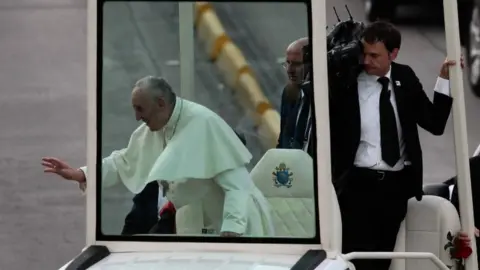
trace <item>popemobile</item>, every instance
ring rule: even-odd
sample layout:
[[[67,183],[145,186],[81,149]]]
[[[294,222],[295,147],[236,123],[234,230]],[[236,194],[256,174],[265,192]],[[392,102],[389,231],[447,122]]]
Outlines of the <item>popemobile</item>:
[[[269,149],[250,172],[253,181],[269,202],[273,213],[273,225],[278,236],[268,238],[222,237],[199,235],[147,235],[115,236],[104,235],[99,224],[100,199],[97,179],[101,174],[100,168],[88,170],[88,185],[86,189],[87,220],[86,233],[86,246],[79,255],[63,266],[61,270],[146,269],[239,270],[352,270],[356,268],[350,261],[354,259],[381,258],[393,258],[391,270],[440,270],[457,269],[456,259],[451,257],[448,249],[450,237],[461,231],[467,232],[471,239],[475,239],[472,199],[470,180],[464,95],[461,66],[457,65],[450,68],[450,79],[454,103],[453,108],[456,159],[461,216],[448,199],[440,196],[427,195],[420,201],[413,199],[409,200],[408,213],[398,233],[395,252],[358,252],[341,254],[342,226],[338,203],[331,179],[330,158],[329,129],[328,91],[326,55],[326,0],[306,0],[309,14],[315,14],[311,23],[315,96],[316,138],[323,138],[317,141],[316,161],[302,150]],[[87,166],[92,169],[102,160],[97,148],[101,144],[98,140],[100,130],[97,126],[100,100],[98,94],[101,85],[97,65],[102,57],[100,48],[102,40],[98,38],[103,26],[102,1],[88,0],[88,133]],[[193,66],[193,36],[194,10],[197,3],[178,1],[180,22],[181,72],[187,73],[182,79],[182,95],[193,91],[193,76],[187,76],[193,71],[187,67]],[[460,61],[461,51],[458,26],[457,1],[444,0],[444,10],[448,58]],[[464,270],[478,270],[475,244],[472,240],[473,253],[465,260]],[[177,228],[183,227],[182,218],[177,218]],[[179,208],[177,216],[182,214]]]

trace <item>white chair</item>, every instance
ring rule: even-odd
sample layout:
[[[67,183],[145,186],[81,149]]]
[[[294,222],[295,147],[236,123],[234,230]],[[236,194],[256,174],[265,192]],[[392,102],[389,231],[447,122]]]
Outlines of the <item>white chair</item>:
[[[403,222],[397,236],[397,241],[395,249],[396,252],[431,252],[441,259],[445,264],[449,265],[453,264],[448,253],[444,249],[445,244],[448,242],[447,235],[451,231],[453,235],[461,230],[458,214],[454,206],[446,199],[436,196],[427,195],[423,197],[422,201],[418,201],[414,198],[410,199],[406,218]],[[430,260],[411,259],[403,260],[404,259],[394,259],[389,270],[439,270]]]
[[[317,218],[315,215],[314,179],[313,161],[311,157],[303,151],[295,149],[270,149],[264,155],[251,172],[252,179],[257,187],[264,195],[269,202],[271,206],[276,236],[281,237],[313,237],[315,234],[315,222]],[[337,224],[341,224],[338,203],[332,184],[332,190],[334,201],[334,215],[337,220]],[[340,234],[334,237],[342,237]]]

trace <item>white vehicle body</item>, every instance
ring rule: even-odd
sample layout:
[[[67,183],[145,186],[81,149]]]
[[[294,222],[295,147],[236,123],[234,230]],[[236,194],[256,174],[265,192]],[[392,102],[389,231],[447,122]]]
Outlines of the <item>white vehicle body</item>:
[[[96,170],[88,170],[89,182],[86,193],[87,212],[86,247],[82,253],[60,269],[87,269],[98,270],[103,269],[118,270],[134,269],[138,270],[157,269],[172,270],[176,269],[211,270],[217,269],[282,270],[292,269],[313,270],[338,270],[355,269],[349,261],[355,258],[387,258],[431,260],[434,264],[419,268],[418,261],[411,265],[403,260],[392,263],[391,270],[449,269],[446,265],[448,258],[441,252],[443,244],[439,239],[446,230],[462,230],[469,233],[472,240],[474,231],[472,198],[469,173],[468,152],[462,76],[460,65],[451,68],[450,77],[454,102],[453,109],[458,182],[461,201],[461,229],[456,210],[449,202],[439,197],[427,196],[420,202],[410,200],[409,212],[398,236],[396,251],[391,253],[383,252],[341,254],[341,222],[335,193],[332,188],[330,170],[330,155],[318,155],[317,161],[318,201],[313,203],[318,204],[321,242],[310,244],[260,244],[238,243],[217,243],[205,241],[200,243],[175,241],[161,242],[121,241],[101,241],[97,239],[97,219]],[[317,142],[317,153],[330,153],[329,132],[329,123],[326,54],[326,21],[325,0],[313,0],[311,5],[313,17],[312,28],[315,93],[317,138],[324,138]],[[88,0],[88,132],[87,167],[96,168],[97,142],[97,79],[96,62],[102,55],[97,55],[97,29],[103,25],[97,21],[97,0]],[[192,3],[180,3],[180,13],[184,20],[180,20],[181,41],[182,93],[193,95],[193,77],[190,63],[193,59]],[[450,59],[460,60],[461,51],[459,39],[457,5],[456,1],[444,0],[445,19],[448,54]],[[474,252],[466,262],[466,270],[477,270],[476,247],[472,242]],[[267,163],[273,155],[282,155],[286,153],[273,148],[265,154],[263,162]],[[427,244],[425,252],[421,244],[408,242],[413,238],[419,238]],[[433,235],[433,238],[423,239],[426,235]],[[293,156],[301,154],[291,150]],[[429,248],[431,242],[437,244]],[[425,218],[429,213],[431,219]]]
[[[148,252],[137,252],[128,254],[113,254],[88,269],[94,270],[107,269],[137,269],[141,270],[148,269],[181,269],[204,270],[225,270],[234,269],[269,270],[288,270],[292,268],[298,260],[300,256],[292,255],[274,255],[268,254],[260,255],[252,253],[241,254],[229,252],[224,253],[212,252],[168,252],[162,253],[156,252],[152,253]],[[325,259],[321,264],[318,269],[342,270],[347,269],[348,265],[341,257],[336,259]]]

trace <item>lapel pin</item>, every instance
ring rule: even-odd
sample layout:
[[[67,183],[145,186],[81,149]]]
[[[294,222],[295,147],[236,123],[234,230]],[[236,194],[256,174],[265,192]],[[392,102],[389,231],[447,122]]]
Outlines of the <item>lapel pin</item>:
[[[396,86],[400,87],[401,85],[400,81],[395,81]]]

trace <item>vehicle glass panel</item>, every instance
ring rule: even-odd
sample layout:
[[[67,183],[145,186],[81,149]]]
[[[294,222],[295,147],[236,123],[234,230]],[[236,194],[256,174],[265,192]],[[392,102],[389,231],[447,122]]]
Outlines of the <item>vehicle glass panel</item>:
[[[313,87],[309,82],[309,67],[302,64],[308,46],[310,5],[302,2],[250,2],[106,1],[99,9],[101,63],[98,79],[102,81],[99,96],[99,145],[101,154],[98,158],[97,187],[100,218],[97,222],[97,240],[194,241],[319,243],[318,215],[314,167],[316,154],[312,109],[297,109],[304,105],[311,108]],[[286,108],[303,112],[294,117],[280,117]],[[295,132],[295,125],[301,122],[303,132]],[[280,129],[290,134],[280,135]]]

